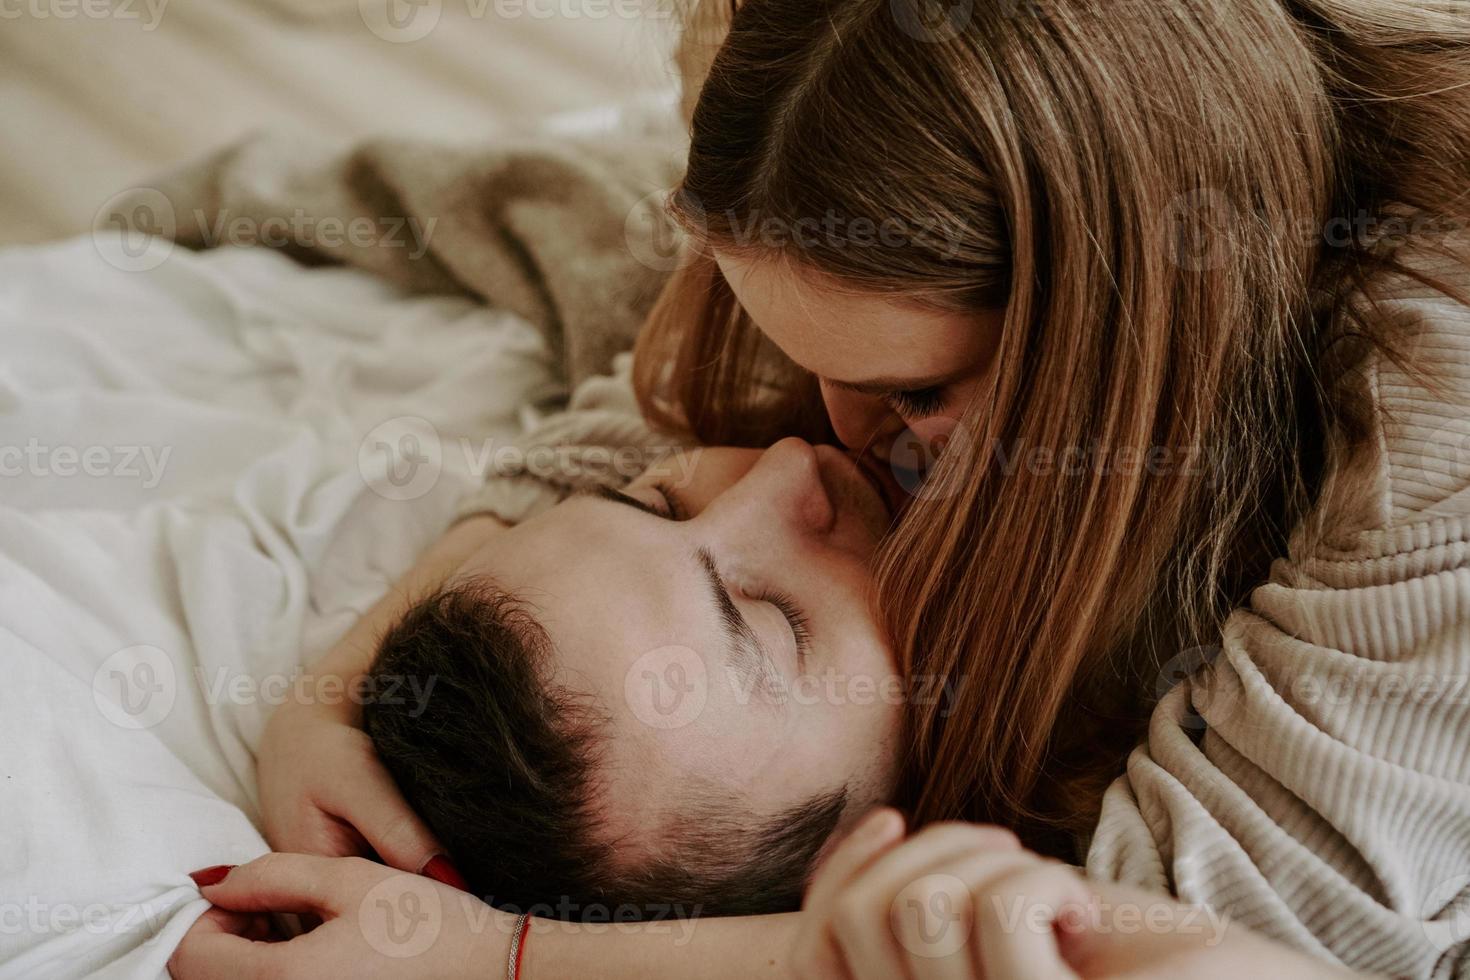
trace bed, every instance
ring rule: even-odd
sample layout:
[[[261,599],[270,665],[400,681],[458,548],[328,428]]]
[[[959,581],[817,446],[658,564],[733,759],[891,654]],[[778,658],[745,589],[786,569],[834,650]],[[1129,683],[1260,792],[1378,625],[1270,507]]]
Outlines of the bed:
[[[270,710],[285,698],[343,696],[305,670],[443,530],[494,440],[510,440],[528,424],[528,406],[554,404],[565,390],[542,333],[518,317],[463,297],[416,295],[354,268],[303,266],[267,248],[222,247],[194,253],[155,238],[143,249],[116,228],[85,232],[106,199],[257,124],[302,128],[345,141],[370,130],[453,140],[518,129],[584,136],[617,124],[627,104],[671,110],[668,73],[644,45],[659,24],[522,18],[493,24],[442,4],[443,27],[410,45],[363,39],[366,6],[325,2],[292,7],[224,0],[196,6],[173,0],[155,32],[114,20],[31,18],[0,32],[0,96],[6,103],[8,181],[0,192],[0,339],[0,711],[0,978],[163,977],[171,949],[206,906],[186,872],[262,854],[253,753]]]
[[[347,141],[378,132],[437,139],[476,139],[498,129],[666,93],[674,84],[667,57],[674,31],[671,0],[17,0],[0,8],[0,203],[0,245],[49,241],[84,231],[107,200],[119,190],[258,128],[293,128]],[[390,15],[414,30],[383,31]]]

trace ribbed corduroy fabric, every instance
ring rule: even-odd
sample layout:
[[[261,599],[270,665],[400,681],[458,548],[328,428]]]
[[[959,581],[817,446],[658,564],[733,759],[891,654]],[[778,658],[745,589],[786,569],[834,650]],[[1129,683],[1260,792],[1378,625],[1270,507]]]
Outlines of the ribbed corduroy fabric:
[[[1470,309],[1415,282],[1399,281],[1386,290],[1394,340],[1410,369],[1380,354],[1371,354],[1355,384],[1374,412],[1374,443],[1332,459],[1335,489],[1318,505],[1324,531],[1312,545],[1301,532],[1248,605],[1228,618],[1214,662],[1163,697],[1152,718],[1147,743],[1131,754],[1126,773],[1108,791],[1087,858],[1088,874],[1171,891],[1185,901],[1210,904],[1243,925],[1354,969],[1405,977],[1470,977]],[[1429,271],[1470,289],[1465,266],[1439,261]]]

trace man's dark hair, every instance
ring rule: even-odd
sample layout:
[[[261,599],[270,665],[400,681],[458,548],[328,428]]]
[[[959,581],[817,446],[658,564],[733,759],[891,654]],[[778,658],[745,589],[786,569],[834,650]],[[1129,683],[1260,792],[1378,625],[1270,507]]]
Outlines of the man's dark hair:
[[[524,603],[486,582],[448,586],[414,605],[381,641],[364,710],[364,727],[407,800],[444,844],[474,891],[500,907],[558,918],[659,918],[674,915],[744,915],[796,910],[812,863],[840,821],[847,799],[846,789],[819,795],[773,818],[759,818],[734,794],[693,780],[682,811],[651,832],[659,838],[637,851],[657,855],[645,860],[620,857],[618,841],[602,839],[594,794],[605,719],[592,699],[549,682],[551,642]]]

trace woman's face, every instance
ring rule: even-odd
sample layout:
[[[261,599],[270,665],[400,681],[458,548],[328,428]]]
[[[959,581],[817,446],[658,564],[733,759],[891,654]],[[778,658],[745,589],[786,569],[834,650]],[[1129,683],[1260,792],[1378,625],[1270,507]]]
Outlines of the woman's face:
[[[792,262],[749,258],[715,250],[715,258],[732,291],[755,325],[793,361],[818,378],[824,401],[836,434],[850,448],[887,459],[896,467],[919,470],[950,435],[959,416],[988,384],[1003,319],[1003,309],[980,314],[939,310],[901,297],[847,292]]]

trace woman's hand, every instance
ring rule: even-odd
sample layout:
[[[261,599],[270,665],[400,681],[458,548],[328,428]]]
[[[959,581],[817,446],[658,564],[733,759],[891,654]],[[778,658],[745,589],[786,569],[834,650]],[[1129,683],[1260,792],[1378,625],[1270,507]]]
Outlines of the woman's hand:
[[[266,977],[350,977],[356,980],[475,977],[497,977],[503,973],[516,917],[495,910],[465,892],[358,858],[336,858],[274,853],[233,869],[217,884],[200,885],[203,896],[216,906],[195,922],[171,957],[168,970],[176,980],[247,980]],[[322,923],[307,933],[285,941],[267,942],[267,913],[290,912],[318,917]]]
[[[258,782],[266,837],[275,850],[335,856],[365,855],[374,852],[390,866],[408,871],[420,871],[446,883],[463,887],[463,880],[442,854],[444,849],[407,804],[360,726],[359,706],[349,696],[339,704],[285,702],[276,709],[269,720],[258,753]],[[371,666],[380,636],[403,616],[414,602],[436,589],[468,557],[505,529],[494,517],[478,516],[458,522],[430,547],[393,589],[369,610],[313,669],[315,675],[340,677],[344,691],[351,691]]]
[[[275,850],[341,857],[376,854],[389,865],[402,870],[428,873],[445,883],[463,887],[463,881],[443,857],[426,866],[445,849],[410,808],[374,750],[370,739],[348,712],[325,706],[285,703],[271,717],[260,747],[258,773],[263,822],[267,838]]]
[[[1069,867],[1024,850],[1012,833],[997,828],[953,823],[933,825],[905,840],[901,815],[886,808],[868,816],[825,860],[809,886],[790,964],[794,975],[836,980],[905,977],[911,980],[1025,977],[1060,980],[1127,976],[1133,978],[1232,977],[1251,971],[1270,976],[1338,977],[1355,975],[1263,939],[1207,910],[1181,905],[1169,897],[1084,878]]]

